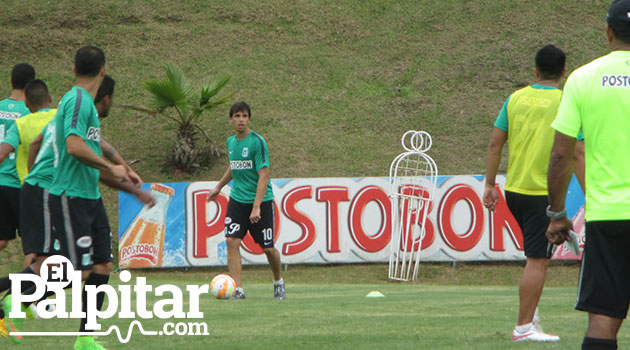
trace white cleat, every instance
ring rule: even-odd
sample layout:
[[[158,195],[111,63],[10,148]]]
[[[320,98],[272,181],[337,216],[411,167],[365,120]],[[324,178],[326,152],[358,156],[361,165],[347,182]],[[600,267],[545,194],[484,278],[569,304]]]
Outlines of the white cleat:
[[[560,340],[559,336],[544,333],[539,331],[533,326],[529,331],[522,333],[518,332],[517,330],[513,330],[512,340],[516,342],[525,341],[550,342],[556,342]]]

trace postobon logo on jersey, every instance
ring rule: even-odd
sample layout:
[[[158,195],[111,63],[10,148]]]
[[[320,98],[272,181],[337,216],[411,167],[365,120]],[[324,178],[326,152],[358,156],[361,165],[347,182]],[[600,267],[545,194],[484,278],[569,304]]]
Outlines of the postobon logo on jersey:
[[[100,141],[100,128],[92,127],[90,127],[87,132],[86,137],[86,139],[96,141]]]
[[[230,168],[233,170],[253,169],[253,162],[250,160],[238,160],[236,161],[230,161]]]

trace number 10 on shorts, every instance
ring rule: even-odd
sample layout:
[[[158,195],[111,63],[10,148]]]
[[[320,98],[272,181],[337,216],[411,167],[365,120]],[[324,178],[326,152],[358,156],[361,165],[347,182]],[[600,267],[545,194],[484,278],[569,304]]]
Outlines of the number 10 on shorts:
[[[263,239],[265,242],[274,240],[273,239],[273,229],[271,228],[262,229]]]

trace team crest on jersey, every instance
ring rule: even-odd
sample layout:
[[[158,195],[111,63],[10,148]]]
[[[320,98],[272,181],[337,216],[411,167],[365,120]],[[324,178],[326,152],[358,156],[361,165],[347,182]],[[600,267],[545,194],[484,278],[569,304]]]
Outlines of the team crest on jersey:
[[[87,132],[86,137],[86,139],[96,141],[100,141],[100,128],[92,127],[90,127]]]
[[[242,150],[242,157],[247,157],[248,155],[248,147],[244,147]]]
[[[226,217],[225,220],[225,225],[229,225],[232,221],[233,220],[229,217]]]

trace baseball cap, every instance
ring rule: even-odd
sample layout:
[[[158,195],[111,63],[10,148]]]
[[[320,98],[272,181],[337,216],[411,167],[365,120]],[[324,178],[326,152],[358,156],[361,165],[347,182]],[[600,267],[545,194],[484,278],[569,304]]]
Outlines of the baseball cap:
[[[618,0],[613,3],[610,7],[607,15],[606,20],[609,26],[617,33],[623,35],[630,35],[630,0]]]

